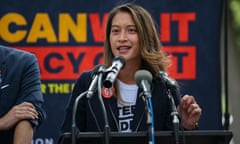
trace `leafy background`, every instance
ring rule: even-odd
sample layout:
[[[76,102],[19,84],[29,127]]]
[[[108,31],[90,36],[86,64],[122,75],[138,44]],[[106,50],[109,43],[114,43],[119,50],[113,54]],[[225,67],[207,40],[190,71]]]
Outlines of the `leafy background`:
[[[233,19],[233,24],[232,26],[234,30],[236,37],[236,43],[239,50],[240,50],[240,0],[231,0],[229,5]]]

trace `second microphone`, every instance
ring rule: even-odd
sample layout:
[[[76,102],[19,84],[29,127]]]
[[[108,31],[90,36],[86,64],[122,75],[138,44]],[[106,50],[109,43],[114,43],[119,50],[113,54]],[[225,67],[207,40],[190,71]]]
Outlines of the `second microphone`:
[[[116,79],[121,69],[124,68],[125,64],[125,60],[122,56],[118,56],[114,58],[111,66],[107,69],[106,70],[106,74],[105,78],[103,82],[103,86],[106,88],[108,88],[112,87],[112,86]]]

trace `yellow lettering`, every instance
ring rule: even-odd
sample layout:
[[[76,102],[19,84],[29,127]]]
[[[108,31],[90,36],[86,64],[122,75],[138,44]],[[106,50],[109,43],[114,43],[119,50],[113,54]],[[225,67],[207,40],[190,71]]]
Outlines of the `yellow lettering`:
[[[73,38],[78,42],[86,42],[87,40],[87,18],[86,14],[77,14],[76,23],[74,23],[70,15],[65,13],[66,14],[60,14],[59,19],[59,41],[62,42],[69,42],[69,34],[72,34]]]
[[[0,23],[0,35],[2,38],[4,40],[10,43],[14,43],[19,42],[24,39],[25,35],[26,37],[26,31],[24,30],[22,30],[16,29],[20,27],[14,27],[14,29],[10,31],[10,25],[13,24],[15,24],[12,26],[26,26],[27,23],[25,19],[22,15],[15,13],[8,13],[1,18]]]
[[[87,42],[87,14],[85,13],[77,13],[75,19],[71,17],[71,15],[67,13],[60,13],[59,16],[58,22],[58,26],[55,28],[52,23],[48,13],[36,13],[35,17],[32,20],[32,22],[27,22],[26,18],[20,14],[16,13],[9,13],[5,15],[3,15],[0,19],[0,38],[7,42],[11,43],[15,43],[20,42],[24,40],[28,43],[36,43],[40,40],[44,40],[48,43],[58,43],[56,42],[64,43],[68,43],[71,36],[74,41],[79,42],[83,42],[81,43]],[[58,30],[58,33],[54,32]],[[28,25],[28,24],[32,24],[33,25]]]
[[[41,84],[41,92],[44,94],[46,94],[46,84]]]
[[[70,85],[68,83],[58,84],[50,83],[48,84],[49,92],[52,94],[59,94],[57,93],[64,94],[68,94],[71,92]]]
[[[52,43],[57,41],[57,39],[52,25],[49,17],[47,13],[40,13],[36,15],[33,22],[32,27],[29,33],[27,40],[27,42],[31,43],[35,43],[40,39],[46,39],[47,42]]]
[[[71,91],[74,89],[75,83],[72,83],[71,86]]]

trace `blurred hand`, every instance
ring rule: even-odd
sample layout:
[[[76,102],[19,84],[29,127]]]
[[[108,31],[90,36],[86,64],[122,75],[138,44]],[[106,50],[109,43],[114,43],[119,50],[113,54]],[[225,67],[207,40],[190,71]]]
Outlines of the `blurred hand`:
[[[193,96],[188,95],[184,95],[181,100],[181,104],[177,107],[178,112],[180,113],[180,106],[182,106],[182,112],[181,116],[182,116],[181,118],[183,122],[183,127],[186,129],[194,129],[196,128],[196,124],[197,124],[200,118],[202,110],[198,104],[197,103]]]
[[[4,130],[9,129],[15,126],[20,120],[31,119],[38,119],[38,113],[35,109],[35,108],[31,103],[27,102],[24,102],[20,104],[13,107],[12,108],[5,116],[0,119],[0,130]]]

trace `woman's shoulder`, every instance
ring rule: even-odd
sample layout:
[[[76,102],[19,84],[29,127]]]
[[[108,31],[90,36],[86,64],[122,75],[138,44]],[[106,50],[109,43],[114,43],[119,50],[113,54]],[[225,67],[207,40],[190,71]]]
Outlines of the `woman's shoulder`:
[[[77,81],[81,81],[79,80],[84,81],[85,79],[85,83],[87,79],[88,81],[92,76],[92,70],[85,70],[87,71],[83,71],[79,76],[77,80]]]

